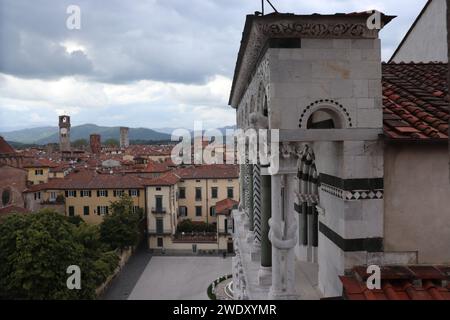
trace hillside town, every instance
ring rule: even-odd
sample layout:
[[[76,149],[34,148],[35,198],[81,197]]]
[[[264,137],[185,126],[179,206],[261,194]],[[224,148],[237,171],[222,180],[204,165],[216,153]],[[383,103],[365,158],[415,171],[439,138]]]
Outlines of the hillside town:
[[[449,106],[450,0],[427,0],[388,60],[383,59],[383,32],[399,17],[375,10],[345,13],[307,14],[281,13],[271,1],[263,0],[261,11],[246,14],[229,88],[227,112],[231,112],[237,128],[222,141],[225,126],[213,137],[187,130],[183,136],[172,134],[172,141],[162,139],[148,144],[130,138],[131,127],[115,127],[117,141],[93,131],[85,141],[74,141],[71,131],[77,113],[60,113],[51,123],[58,125],[58,142],[32,146],[0,138],[0,299],[215,300],[450,300],[450,119]],[[199,107],[196,120],[213,114],[221,125],[222,110]],[[208,95],[220,90],[216,87],[187,96],[196,102],[198,93]],[[212,162],[203,160],[204,152],[211,155]],[[169,91],[181,99],[174,85]],[[183,113],[184,104],[176,112]]]
[[[109,212],[110,203],[120,198],[125,194],[132,198],[134,211],[144,211],[149,249],[157,251],[207,251],[232,253],[231,228],[230,211],[237,206],[239,196],[238,167],[233,165],[174,165],[171,159],[172,145],[130,145],[127,128],[122,127],[120,131],[120,144],[114,148],[102,146],[100,134],[91,134],[89,147],[84,150],[78,150],[71,147],[70,136],[70,116],[60,116],[59,120],[60,130],[60,144],[58,150],[50,150],[46,148],[33,148],[22,150],[14,150],[4,139],[0,137],[0,180],[2,199],[0,210],[0,216],[4,217],[11,213],[31,213],[46,209],[50,209],[68,217],[80,216],[87,224],[99,224]],[[202,232],[180,234],[177,228],[179,224],[187,221],[206,227]]]

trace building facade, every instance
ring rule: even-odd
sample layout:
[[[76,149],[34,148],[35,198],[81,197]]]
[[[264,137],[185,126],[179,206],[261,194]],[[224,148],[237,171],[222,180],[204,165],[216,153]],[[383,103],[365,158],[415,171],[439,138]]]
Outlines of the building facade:
[[[240,181],[244,193],[238,210],[234,211],[236,257],[233,262],[233,286],[235,299],[298,299],[306,296],[301,277],[309,270],[318,297],[337,297],[342,295],[341,276],[356,266],[399,264],[449,263],[449,250],[438,243],[448,243],[450,220],[442,211],[447,207],[448,181],[434,175],[448,176],[446,161],[448,108],[437,93],[449,91],[440,81],[442,72],[432,73],[437,79],[434,86],[421,93],[409,90],[418,87],[427,71],[408,70],[408,66],[382,65],[379,29],[368,29],[369,13],[325,15],[297,15],[276,13],[264,16],[247,16],[230,97],[230,105],[236,109],[238,129],[279,129],[279,170],[257,164],[242,165]],[[431,209],[433,226],[423,227],[420,218],[423,205]],[[405,167],[407,157],[412,157],[406,167],[423,169],[423,175],[408,175],[400,167]],[[391,21],[393,17],[381,15],[382,27]],[[432,177],[433,188],[418,187]],[[426,247],[424,237],[428,237],[434,245]],[[417,198],[418,193],[424,194],[425,198]]]

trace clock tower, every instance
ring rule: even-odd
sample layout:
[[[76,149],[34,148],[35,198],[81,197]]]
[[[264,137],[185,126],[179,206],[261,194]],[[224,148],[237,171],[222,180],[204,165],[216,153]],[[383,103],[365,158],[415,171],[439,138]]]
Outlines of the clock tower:
[[[71,150],[70,141],[70,126],[71,128],[70,121],[70,116],[64,115],[60,116],[59,117],[59,135],[60,147],[60,151],[69,151]]]

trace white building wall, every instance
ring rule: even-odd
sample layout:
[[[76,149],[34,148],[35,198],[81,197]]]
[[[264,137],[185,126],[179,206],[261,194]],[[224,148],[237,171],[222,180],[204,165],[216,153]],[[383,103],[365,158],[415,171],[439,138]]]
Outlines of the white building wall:
[[[416,24],[414,28],[408,36],[397,53],[393,56],[392,61],[397,63],[402,62],[448,62],[446,19],[446,0],[431,0],[431,1],[426,10]]]

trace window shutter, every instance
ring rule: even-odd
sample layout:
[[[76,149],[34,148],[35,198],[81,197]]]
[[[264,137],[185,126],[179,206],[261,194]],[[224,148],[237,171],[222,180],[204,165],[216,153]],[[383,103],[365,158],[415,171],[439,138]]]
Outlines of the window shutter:
[[[77,191],[76,190],[72,191],[74,192],[74,197],[77,197]]]
[[[106,207],[106,214],[109,214],[109,207]]]
[[[68,191],[66,189],[65,194],[66,199],[68,196]]]
[[[84,197],[84,193],[83,195],[84,191],[82,189],[80,192],[80,196],[81,198]]]
[[[100,206],[97,206],[97,215],[100,215]]]
[[[139,198],[140,194],[140,190],[137,190],[137,195]]]
[[[113,196],[116,197],[117,195],[117,193],[115,189],[113,192]]]
[[[97,190],[97,197],[100,197],[100,192],[101,191]]]
[[[129,196],[133,195],[132,194],[131,190],[128,190],[128,191]]]
[[[108,190],[105,190],[105,196],[108,197]]]
[[[89,197],[93,196],[91,195],[91,191],[89,191]]]

